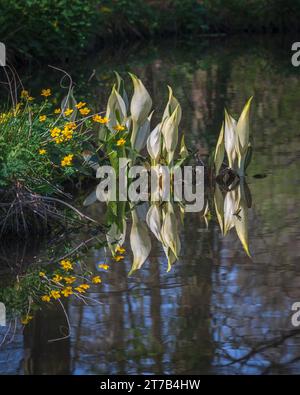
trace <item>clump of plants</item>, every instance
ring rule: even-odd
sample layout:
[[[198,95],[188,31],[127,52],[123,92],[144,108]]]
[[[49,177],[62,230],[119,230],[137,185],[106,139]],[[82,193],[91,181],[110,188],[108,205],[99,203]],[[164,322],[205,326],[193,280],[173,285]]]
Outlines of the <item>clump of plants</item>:
[[[57,209],[58,198],[67,197],[64,187],[66,182],[77,178],[82,174],[89,175],[85,165],[84,152],[92,146],[90,142],[92,127],[91,110],[85,102],[81,101],[77,103],[73,95],[72,87],[60,105],[57,97],[50,88],[44,88],[40,94],[40,98],[33,98],[27,90],[23,89],[18,97],[12,96],[12,107],[0,113],[0,229],[1,234],[15,229],[17,232],[26,231],[40,224],[45,225],[51,217],[56,219],[64,216]]]

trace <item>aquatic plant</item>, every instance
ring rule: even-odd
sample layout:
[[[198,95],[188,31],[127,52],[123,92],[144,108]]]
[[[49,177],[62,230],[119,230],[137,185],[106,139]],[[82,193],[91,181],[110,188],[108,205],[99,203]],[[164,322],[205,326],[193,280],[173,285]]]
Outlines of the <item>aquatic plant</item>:
[[[237,173],[239,177],[245,177],[245,171],[250,162],[252,149],[249,140],[250,127],[249,122],[250,108],[252,96],[247,102],[243,109],[243,110],[237,122],[225,109],[225,119],[222,125],[215,151],[214,159],[216,175],[218,174],[223,163],[225,152],[228,160],[228,167]]]
[[[214,200],[215,210],[222,234],[224,236],[233,228],[235,228],[238,237],[246,253],[250,258],[250,254],[248,242],[248,210],[251,206],[251,194],[248,186],[245,181],[242,181],[234,188],[228,191],[222,192],[218,184],[215,185]]]

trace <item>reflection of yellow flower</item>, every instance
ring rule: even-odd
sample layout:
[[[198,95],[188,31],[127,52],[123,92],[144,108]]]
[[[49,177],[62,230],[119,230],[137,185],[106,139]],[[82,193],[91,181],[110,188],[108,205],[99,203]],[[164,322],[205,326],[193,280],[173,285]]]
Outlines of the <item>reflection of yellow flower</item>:
[[[85,107],[80,109],[79,108],[79,112],[82,114],[80,115],[88,115],[91,110],[89,108]]]
[[[75,282],[76,281],[76,277],[75,276],[72,276],[68,277],[64,277],[64,279],[66,283],[67,284],[71,284]]]
[[[49,89],[42,89],[41,96],[47,97],[51,95],[51,89],[47,88]]]
[[[65,156],[61,162],[61,166],[63,167],[67,166],[71,166],[72,164],[73,156],[75,155],[71,154],[68,154],[70,155]]]
[[[117,146],[123,146],[126,142],[126,140],[122,138],[117,141]]]
[[[92,279],[92,283],[95,284],[101,283],[102,281],[100,277],[101,276],[94,276]]]
[[[100,264],[97,266],[101,269],[107,270],[109,267],[109,265],[105,264]]]
[[[126,252],[125,248],[121,247],[122,246],[117,246],[116,251],[117,253],[124,254]]]
[[[85,104],[87,103],[83,102],[80,101],[77,105],[76,103],[76,108],[79,109],[80,109],[85,106],[87,105]]]
[[[54,114],[60,114],[61,113],[61,109],[60,108],[56,108],[54,111]]]
[[[39,152],[40,155],[45,155],[47,151],[44,149],[40,149]]]
[[[40,277],[44,277],[47,275],[45,273],[41,271],[40,273],[39,271],[39,275]]]
[[[63,278],[61,275],[57,274],[55,276],[54,275],[52,279],[55,283],[59,283]]]
[[[27,325],[33,318],[33,316],[29,315],[27,315],[21,319],[21,323],[24,325]]]
[[[124,256],[120,255],[119,256],[115,256],[114,259],[117,263],[118,262],[124,259]]]
[[[67,116],[71,115],[73,113],[73,109],[69,108],[65,110],[64,115]]]
[[[55,299],[59,299],[61,296],[59,291],[54,290],[53,289],[50,293],[53,298]]]
[[[49,295],[43,295],[41,298],[42,301],[46,302],[50,302],[51,299]]]
[[[45,122],[47,118],[47,116],[45,115],[40,115],[39,118],[40,123],[41,122]]]
[[[72,287],[69,286],[65,288],[60,292],[66,297],[67,297],[73,294],[73,292]]]
[[[75,288],[76,291],[80,293],[85,293],[88,288],[89,288],[91,287],[87,284],[82,284]]]
[[[72,270],[73,270],[73,266],[71,262],[68,260],[62,260],[60,263],[60,265],[63,269],[67,271]]]

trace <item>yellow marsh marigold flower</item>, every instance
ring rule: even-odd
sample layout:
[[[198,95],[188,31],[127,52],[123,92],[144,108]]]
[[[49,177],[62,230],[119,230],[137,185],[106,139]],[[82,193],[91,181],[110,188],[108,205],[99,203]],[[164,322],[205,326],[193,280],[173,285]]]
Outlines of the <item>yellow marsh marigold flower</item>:
[[[76,128],[76,123],[74,122],[67,122],[65,125],[65,129],[69,129],[71,130]]]
[[[126,140],[122,138],[117,141],[117,146],[123,146],[126,142]]]
[[[53,290],[50,292],[51,297],[53,297],[55,299],[59,299],[61,296],[59,291]]]
[[[47,275],[45,273],[41,271],[40,273],[39,271],[39,275],[40,277],[44,277]]]
[[[75,282],[76,281],[76,277],[75,276],[72,276],[68,277],[64,277],[64,282],[65,280],[66,284],[71,284]]]
[[[121,247],[122,246],[117,246],[116,251],[117,253],[124,254],[126,252],[125,248]]]
[[[50,302],[51,298],[49,295],[43,295],[41,298],[42,301],[46,302]]]
[[[92,279],[92,283],[95,284],[101,283],[102,281],[100,277],[101,276],[94,276]]]
[[[63,294],[63,296],[67,297],[73,294],[73,292],[72,287],[69,286],[65,288],[61,291],[61,294]]]
[[[80,109],[79,110],[80,114],[83,115],[88,115],[89,114],[91,110],[89,108],[85,107]]]
[[[33,101],[34,99],[34,97],[30,96],[26,99],[29,101]]]
[[[28,90],[22,90],[20,96],[22,99],[27,99],[29,97],[29,93]]]
[[[29,315],[26,316],[21,319],[21,322],[23,325],[27,325],[33,318],[33,316]]]
[[[74,155],[72,154],[67,155],[66,158],[65,156],[61,162],[61,166],[63,167],[67,166],[71,166],[72,164],[73,157]]]
[[[86,104],[87,103],[83,102],[80,101],[77,105],[76,103],[76,108],[78,109],[82,109],[81,108],[86,106]]]
[[[51,89],[47,88],[49,89],[42,89],[41,94],[41,96],[47,97],[51,95],[52,93],[51,94]]]
[[[54,138],[59,136],[61,132],[61,129],[57,127],[53,128],[50,132],[51,136],[52,137]]]
[[[69,108],[65,110],[64,115],[67,116],[71,115],[73,113],[73,109]]]
[[[97,266],[101,269],[108,270],[109,266],[110,265],[104,264],[100,264]]]
[[[47,116],[45,115],[40,115],[39,118],[40,123],[41,122],[45,122],[47,118]]]
[[[60,263],[60,265],[63,269],[67,271],[72,270],[73,270],[73,266],[71,262],[68,260],[62,260]]]
[[[61,109],[60,108],[56,108],[54,111],[54,114],[60,114],[61,113]]]
[[[124,259],[124,256],[120,255],[119,256],[115,256],[114,259],[117,263],[118,262]]]
[[[39,149],[39,154],[41,155],[45,155],[47,151],[44,149]]]
[[[123,125],[118,124],[114,126],[113,129],[117,131],[124,131],[125,130],[125,126]]]
[[[94,122],[98,122],[99,123],[104,124],[108,123],[109,119],[106,117],[101,117],[101,116],[97,114],[95,115],[94,115],[92,119],[93,119]]]

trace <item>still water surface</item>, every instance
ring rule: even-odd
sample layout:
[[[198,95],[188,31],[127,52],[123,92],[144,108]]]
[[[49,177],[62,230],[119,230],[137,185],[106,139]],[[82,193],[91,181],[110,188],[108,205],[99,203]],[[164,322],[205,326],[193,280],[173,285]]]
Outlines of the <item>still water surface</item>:
[[[114,263],[105,275],[101,291],[92,295],[101,305],[86,305],[72,298],[66,304],[72,330],[70,338],[49,344],[48,339],[59,337],[66,326],[65,317],[60,308],[40,312],[24,332],[20,326],[11,342],[0,348],[0,374],[177,374],[190,373],[223,374],[230,373],[249,374],[300,373],[300,331],[291,326],[291,305],[300,300],[300,177],[299,168],[300,146],[300,73],[290,62],[290,40],[272,39],[261,40],[213,40],[184,45],[170,44],[102,52],[85,62],[82,73],[87,77],[95,72],[89,84],[91,100],[103,107],[112,81],[109,70],[132,71],[139,75],[149,89],[156,107],[162,111],[167,95],[166,83],[171,85],[183,108],[182,128],[185,132],[188,145],[198,150],[200,157],[204,158],[215,143],[221,125],[224,105],[237,117],[249,95],[255,95],[251,121],[254,153],[247,180],[252,196],[252,206],[249,212],[249,242],[252,259],[248,258],[233,230],[223,239],[217,222],[213,218],[207,226],[199,214],[186,213],[180,235],[182,246],[180,259],[168,274],[166,258],[160,244],[153,238],[152,252],[140,271],[128,278],[132,260],[129,243],[125,242],[128,252],[124,262]],[[87,254],[86,259],[93,268],[103,260],[103,250],[97,250]],[[36,252],[31,245],[22,255],[23,264],[30,264]],[[103,217],[103,207],[96,203],[88,212],[98,218]],[[18,256],[15,244],[5,255]]]

